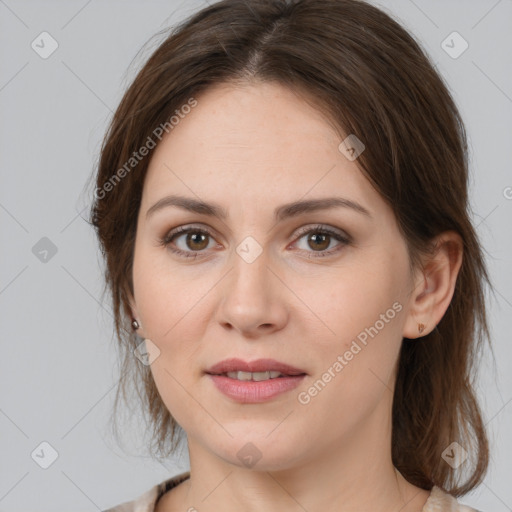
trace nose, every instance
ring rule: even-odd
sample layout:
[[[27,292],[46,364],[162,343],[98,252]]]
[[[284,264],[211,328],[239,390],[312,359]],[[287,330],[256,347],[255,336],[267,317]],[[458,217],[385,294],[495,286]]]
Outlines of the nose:
[[[256,338],[282,329],[288,320],[289,312],[287,301],[291,293],[283,282],[283,278],[273,269],[264,251],[256,260],[249,262],[245,260],[237,254],[233,254],[233,267],[223,281],[220,291],[220,299],[216,314],[217,320],[224,329],[237,331],[244,336],[250,338]]]

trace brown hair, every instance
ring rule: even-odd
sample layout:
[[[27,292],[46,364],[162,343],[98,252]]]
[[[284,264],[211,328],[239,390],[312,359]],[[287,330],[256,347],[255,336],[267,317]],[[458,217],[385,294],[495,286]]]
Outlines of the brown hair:
[[[452,301],[437,328],[422,339],[402,342],[392,412],[392,462],[408,481],[427,490],[435,484],[458,497],[480,484],[488,467],[488,442],[473,386],[476,373],[475,362],[489,333],[486,317],[484,283],[490,284],[481,247],[469,217],[467,140],[462,120],[447,87],[418,42],[385,12],[361,0],[224,0],[206,7],[177,26],[146,62],[126,92],[112,120],[102,145],[96,180],[96,195],[89,219],[96,230],[106,262],[105,281],[111,291],[117,337],[124,359],[115,403],[116,409],[121,391],[126,400],[126,385],[136,388],[153,424],[153,438],[161,455],[173,452],[180,428],[167,410],[156,388],[149,369],[133,357],[133,349],[142,340],[130,331],[131,314],[128,299],[133,294],[132,265],[137,219],[143,184],[150,158],[141,158],[127,173],[125,164],[170,117],[170,115],[212,84],[226,82],[241,84],[269,80],[291,88],[317,107],[341,133],[354,134],[367,146],[357,161],[363,173],[392,208],[410,252],[411,269],[420,264],[420,256],[432,250],[432,238],[446,230],[454,230],[462,237],[464,254]],[[453,470],[440,456],[454,440],[464,447],[471,457],[457,470]],[[114,173],[124,165],[125,171],[113,184]]]

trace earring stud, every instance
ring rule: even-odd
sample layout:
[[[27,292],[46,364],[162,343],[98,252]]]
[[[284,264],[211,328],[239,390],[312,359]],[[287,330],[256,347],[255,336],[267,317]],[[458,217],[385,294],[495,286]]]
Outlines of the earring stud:
[[[140,329],[139,328],[140,326],[137,320],[135,318],[132,322],[132,326],[134,330]]]
[[[421,323],[419,323],[418,326],[418,331],[420,335],[425,329],[425,325]]]

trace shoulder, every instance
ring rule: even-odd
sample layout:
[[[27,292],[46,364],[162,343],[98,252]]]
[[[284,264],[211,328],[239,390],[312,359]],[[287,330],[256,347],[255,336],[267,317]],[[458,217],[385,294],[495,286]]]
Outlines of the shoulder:
[[[435,485],[431,491],[430,495],[421,512],[480,512],[480,511],[458,502],[456,498],[452,496]]]
[[[165,480],[157,484],[138,497],[131,501],[124,502],[118,505],[101,512],[154,512],[156,504],[160,497],[168,491],[190,477],[190,472],[186,472]]]

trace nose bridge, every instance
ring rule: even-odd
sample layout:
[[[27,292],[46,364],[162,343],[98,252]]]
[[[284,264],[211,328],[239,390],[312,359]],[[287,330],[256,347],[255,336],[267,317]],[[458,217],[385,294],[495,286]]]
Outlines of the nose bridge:
[[[255,304],[259,302],[263,303],[270,300],[271,285],[270,281],[269,258],[268,250],[263,250],[262,246],[256,247],[254,242],[245,240],[236,248],[236,252],[232,258],[233,269],[229,280],[227,293],[241,303],[251,303]]]
[[[233,253],[231,260],[232,269],[227,277],[221,291],[222,295],[219,310],[219,321],[224,324],[229,324],[236,329],[242,331],[248,331],[257,330],[262,325],[267,329],[271,326],[275,328],[280,327],[286,318],[286,308],[283,302],[283,295],[277,288],[282,285],[269,268],[271,264],[269,252],[254,240],[249,237],[241,242]]]

